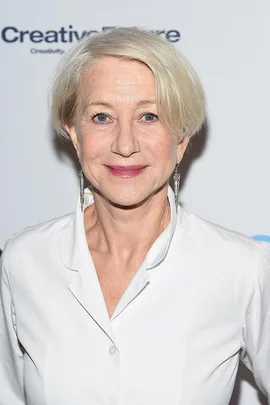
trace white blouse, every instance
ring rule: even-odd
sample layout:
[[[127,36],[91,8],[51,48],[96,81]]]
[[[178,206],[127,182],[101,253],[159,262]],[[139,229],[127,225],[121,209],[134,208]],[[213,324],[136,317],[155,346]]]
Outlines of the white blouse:
[[[227,405],[230,401],[240,357],[251,370],[262,392],[270,397],[270,247],[202,220],[182,208],[176,215],[172,190],[168,192],[171,209],[171,222],[155,242],[142,265],[122,297],[110,320],[96,273],[87,245],[82,214],[78,203],[76,213],[25,230],[11,239],[6,246],[2,259],[0,326],[0,405]],[[91,194],[87,191],[86,206],[94,202]]]

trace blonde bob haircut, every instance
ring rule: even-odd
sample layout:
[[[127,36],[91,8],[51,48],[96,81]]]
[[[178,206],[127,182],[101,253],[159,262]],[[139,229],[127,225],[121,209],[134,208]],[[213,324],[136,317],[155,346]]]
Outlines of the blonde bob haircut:
[[[153,73],[155,80],[157,109],[160,117],[171,134],[180,142],[186,137],[190,138],[200,130],[205,118],[205,104],[204,93],[199,78],[188,61],[172,44],[151,32],[136,28],[118,28],[90,37],[86,37],[67,53],[60,63],[56,72],[53,83],[51,97],[52,120],[57,133],[66,138],[71,139],[65,127],[75,125],[75,119],[78,115],[78,111],[80,96],[79,91],[83,84],[84,72],[103,57],[116,57],[138,61],[145,64]]]

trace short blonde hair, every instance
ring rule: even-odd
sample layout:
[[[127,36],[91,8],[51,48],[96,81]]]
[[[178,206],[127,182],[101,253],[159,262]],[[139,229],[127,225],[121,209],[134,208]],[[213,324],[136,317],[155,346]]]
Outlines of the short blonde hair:
[[[179,142],[186,137],[191,137],[199,131],[205,119],[205,102],[204,93],[199,78],[190,64],[186,59],[174,46],[164,39],[149,31],[136,28],[117,28],[107,32],[85,38],[69,51],[59,64],[53,83],[51,97],[51,108],[53,125],[58,134],[70,138],[64,126],[70,126],[75,125],[75,117],[78,106],[80,82],[86,69],[96,63],[103,57],[109,56],[122,58],[141,62],[148,66],[154,75],[156,90],[156,100],[160,117]]]

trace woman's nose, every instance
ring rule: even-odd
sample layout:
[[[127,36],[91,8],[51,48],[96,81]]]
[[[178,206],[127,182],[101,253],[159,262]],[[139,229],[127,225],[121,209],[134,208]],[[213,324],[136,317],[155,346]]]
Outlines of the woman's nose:
[[[111,151],[122,156],[127,157],[131,156],[134,153],[138,153],[140,150],[140,146],[138,138],[136,135],[136,130],[132,123],[119,123],[116,129],[116,133],[111,146]]]

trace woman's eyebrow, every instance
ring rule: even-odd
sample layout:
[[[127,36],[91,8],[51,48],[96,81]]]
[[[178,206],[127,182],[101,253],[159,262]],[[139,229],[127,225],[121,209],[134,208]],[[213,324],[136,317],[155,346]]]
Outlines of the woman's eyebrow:
[[[141,100],[135,104],[137,104],[137,106],[142,106],[148,104],[156,104],[155,100]]]
[[[93,106],[97,106],[99,105],[111,108],[113,108],[113,105],[109,103],[104,101],[98,100],[99,101],[95,101],[87,103],[87,107]]]
[[[95,101],[93,101],[88,103],[87,106],[88,107],[101,105],[109,108],[113,108],[113,105],[110,103],[105,101],[99,100]],[[136,101],[136,106],[142,106],[148,104],[156,104],[155,100],[141,100],[137,102]]]

